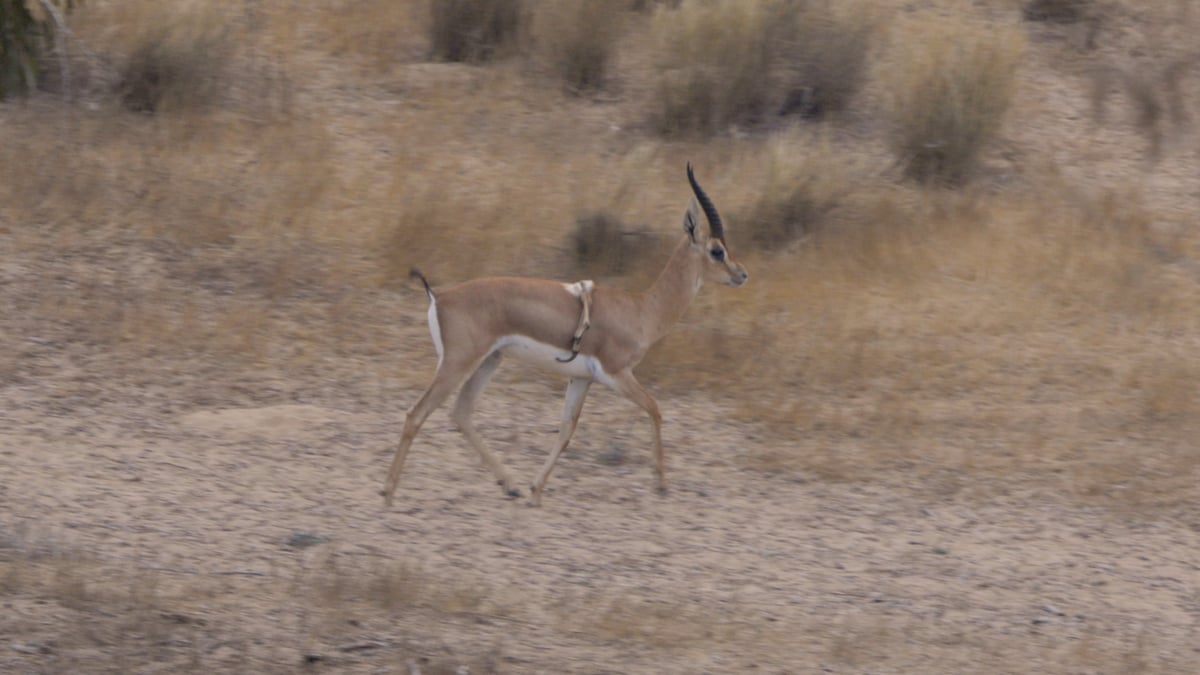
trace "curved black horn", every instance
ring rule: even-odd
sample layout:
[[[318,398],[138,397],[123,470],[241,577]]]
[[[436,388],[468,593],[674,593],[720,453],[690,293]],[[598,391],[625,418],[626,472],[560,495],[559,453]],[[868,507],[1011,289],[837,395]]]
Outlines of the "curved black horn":
[[[710,226],[710,234],[712,238],[724,240],[723,224],[715,206],[700,186],[695,178],[691,164],[687,163],[687,176],[690,184],[701,207],[705,214]]]

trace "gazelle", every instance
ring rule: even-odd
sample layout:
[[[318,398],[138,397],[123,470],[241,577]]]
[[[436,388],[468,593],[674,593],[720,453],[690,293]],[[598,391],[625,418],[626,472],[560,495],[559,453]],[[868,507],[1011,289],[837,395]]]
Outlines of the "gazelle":
[[[633,371],[647,352],[681,317],[705,280],[740,287],[749,278],[746,269],[729,253],[719,212],[695,179],[690,163],[686,173],[694,195],[683,218],[685,234],[655,282],[644,292],[632,293],[586,281],[572,284],[529,278],[483,278],[435,290],[415,268],[412,275],[421,279],[429,300],[428,319],[439,362],[432,382],[410,411],[383,490],[386,504],[391,505],[408,450],[427,416],[461,385],[461,391],[450,417],[491,470],[507,496],[521,496],[508,472],[488,449],[470,421],[476,403],[505,355],[569,378],[557,441],[531,487],[532,503],[539,505],[550,473],[572,436],[591,382],[598,381],[626,397],[646,411],[652,421],[657,488],[666,491],[660,412],[654,398],[636,381]],[[709,227],[700,227],[701,210]]]

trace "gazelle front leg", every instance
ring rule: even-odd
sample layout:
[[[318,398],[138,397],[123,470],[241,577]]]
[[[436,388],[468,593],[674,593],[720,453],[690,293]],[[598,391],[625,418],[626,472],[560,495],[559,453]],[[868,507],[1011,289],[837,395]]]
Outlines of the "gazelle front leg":
[[[646,411],[652,421],[657,484],[657,488],[660,493],[665,493],[667,489],[665,474],[665,465],[664,452],[661,435],[661,415],[656,401],[640,384],[634,376],[631,370],[625,370],[613,377],[614,389]]]
[[[585,398],[592,381],[584,378],[571,378],[568,383],[558,438],[554,449],[539,473],[531,488],[531,495],[532,505],[540,506],[544,487],[559,456],[567,446],[576,428]]]

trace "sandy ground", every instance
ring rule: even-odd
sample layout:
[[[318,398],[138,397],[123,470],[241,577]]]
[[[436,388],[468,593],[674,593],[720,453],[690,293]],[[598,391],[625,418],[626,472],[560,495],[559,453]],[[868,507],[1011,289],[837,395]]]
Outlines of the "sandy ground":
[[[112,318],[70,304],[116,307],[104,299],[123,270],[152,275],[179,262],[158,248],[136,243],[68,249],[51,236],[6,253],[0,274],[4,355],[0,361],[0,672],[513,672],[528,673],[871,672],[1189,672],[1200,653],[1200,522],[1193,517],[1124,514],[1006,479],[922,470],[836,483],[793,471],[757,471],[751,458],[780,442],[722,414],[732,401],[683,392],[661,392],[672,491],[663,497],[653,491],[648,424],[636,408],[606,391],[594,390],[575,442],[559,463],[542,509],[503,497],[440,410],[417,439],[393,509],[384,510],[378,493],[402,420],[431,364],[419,292],[379,292],[367,302],[388,341],[378,348],[331,351],[270,367],[222,352],[113,341]],[[554,434],[560,385],[520,377],[507,367],[489,392],[479,416],[481,430],[517,475],[533,477]],[[198,289],[167,275],[154,282],[201,308],[233,301],[221,283]],[[281,299],[271,311],[284,325],[333,300],[313,293]]]

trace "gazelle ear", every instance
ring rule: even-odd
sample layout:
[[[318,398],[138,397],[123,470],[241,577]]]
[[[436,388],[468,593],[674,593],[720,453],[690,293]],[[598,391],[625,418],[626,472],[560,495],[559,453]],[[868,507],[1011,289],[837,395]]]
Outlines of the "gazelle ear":
[[[697,231],[700,215],[699,205],[693,197],[689,202],[687,210],[684,217],[684,228],[693,243],[698,243]]]

